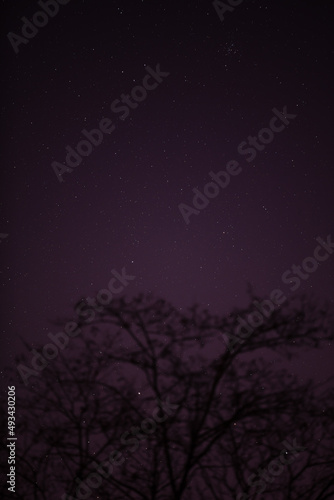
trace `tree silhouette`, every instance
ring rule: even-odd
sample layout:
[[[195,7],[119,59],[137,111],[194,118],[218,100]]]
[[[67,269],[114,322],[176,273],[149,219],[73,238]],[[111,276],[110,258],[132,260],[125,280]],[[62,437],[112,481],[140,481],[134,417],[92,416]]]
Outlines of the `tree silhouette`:
[[[254,295],[249,306],[221,318],[196,305],[188,310],[179,309],[165,301],[141,295],[131,300],[121,298],[102,308],[90,323],[78,316],[77,320],[81,333],[37,376],[32,376],[27,386],[20,384],[17,413],[17,498],[27,500],[70,498],[151,500],[264,499],[285,500],[290,499],[319,500],[334,498],[333,467],[334,396],[332,379],[320,385],[312,381],[301,382],[285,369],[276,369],[265,349],[289,358],[302,349],[317,348],[333,339],[333,320],[326,307],[320,307],[302,297],[290,301],[270,312],[253,332],[236,342],[234,337],[240,330],[240,320],[254,311]],[[101,480],[96,479],[99,465],[106,464],[113,452],[115,459],[111,474],[107,475],[105,465],[98,474]],[[285,460],[279,471],[269,464],[280,456]],[[285,442],[298,443],[297,452],[287,450]],[[2,498],[14,498],[3,483]],[[3,440],[1,454],[5,462],[8,451]],[[17,360],[28,364],[29,355]],[[226,347],[231,341],[234,348]]]

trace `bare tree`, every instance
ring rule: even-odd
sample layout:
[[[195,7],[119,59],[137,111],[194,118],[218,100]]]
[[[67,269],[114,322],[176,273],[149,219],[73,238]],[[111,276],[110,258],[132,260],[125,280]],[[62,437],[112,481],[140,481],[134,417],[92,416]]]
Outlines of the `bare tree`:
[[[262,324],[240,337],[240,320],[254,311],[254,302],[246,309],[236,309],[228,316],[220,317],[196,306],[184,312],[165,301],[142,295],[130,300],[121,298],[104,307],[90,324],[80,316],[77,320],[81,333],[37,376],[32,376],[27,387],[22,384],[18,403],[17,456],[17,498],[27,500],[53,500],[66,494],[74,498],[150,500],[184,500],[265,498],[279,500],[295,499],[312,500],[334,498],[333,474],[334,448],[332,439],[334,428],[334,397],[332,380],[320,385],[312,381],[301,382],[286,370],[276,370],[268,359],[257,356],[266,348],[289,358],[303,349],[317,348],[333,339],[333,321],[326,308],[311,304],[304,296],[264,314]],[[109,456],[117,457],[107,472]],[[12,497],[3,485],[3,498]],[[1,453],[5,459],[7,451],[4,444]],[[279,469],[276,462],[281,455],[282,459]]]

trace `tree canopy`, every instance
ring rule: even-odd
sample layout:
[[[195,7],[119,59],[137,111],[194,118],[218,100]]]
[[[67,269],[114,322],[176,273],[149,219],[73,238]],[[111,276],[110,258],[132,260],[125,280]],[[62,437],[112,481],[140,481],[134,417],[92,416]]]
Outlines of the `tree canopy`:
[[[17,498],[27,500],[52,500],[58,498],[73,498],[149,500],[208,500],[259,498],[282,500],[316,500],[333,498],[334,430],[334,396],[332,379],[320,384],[312,380],[301,381],[286,369],[277,369],[263,350],[270,350],[288,358],[306,349],[319,348],[333,339],[333,319],[326,308],[309,301],[306,297],[299,297],[263,315],[263,322],[241,338],[240,320],[254,311],[255,296],[247,308],[233,310],[228,316],[215,315],[197,305],[184,311],[163,300],[145,295],[129,299],[121,298],[102,308],[92,321],[76,318],[80,332],[38,376],[31,376],[27,385],[20,383],[17,416]],[[11,498],[6,485],[2,484],[2,498]],[[4,440],[0,453],[6,462],[7,448]],[[18,363],[28,363],[29,354],[19,357]]]

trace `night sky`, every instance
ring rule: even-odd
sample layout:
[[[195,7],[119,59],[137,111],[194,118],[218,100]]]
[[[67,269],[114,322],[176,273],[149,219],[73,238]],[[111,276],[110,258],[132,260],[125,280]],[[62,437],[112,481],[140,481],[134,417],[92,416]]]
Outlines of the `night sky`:
[[[13,365],[15,355],[23,349],[21,338],[31,347],[47,342],[47,333],[58,331],[55,320],[74,317],[73,306],[82,297],[93,297],[110,282],[114,270],[135,276],[124,291],[130,296],[150,291],[184,309],[197,301],[215,313],[227,313],[234,307],[249,304],[248,283],[264,298],[278,287],[290,298],[295,293],[305,293],[333,305],[334,255],[328,259],[294,292],[281,279],[283,273],[312,255],[319,237],[325,240],[333,231],[332,99],[331,74],[333,56],[329,2],[276,2],[245,0],[221,20],[211,1],[179,2],[117,1],[70,1],[26,43],[19,43],[16,54],[8,32],[22,36],[23,17],[31,19],[40,8],[36,1],[2,1],[2,184],[0,238],[2,306],[1,323],[3,360]],[[183,203],[192,207],[195,187],[202,193],[205,185],[233,159],[242,168],[207,206],[185,221],[178,206]],[[63,173],[60,183],[52,164],[65,164],[67,146],[74,148],[85,138],[81,131],[97,129],[102,120],[109,131],[72,172]],[[294,119],[253,157],[238,152],[240,144],[269,126],[276,110],[283,112],[284,107]],[[290,370],[323,379],[332,373],[333,346],[295,360]],[[145,81],[154,88],[145,95],[137,89],[138,102],[114,112],[123,96],[129,94],[156,68],[164,74],[157,86],[153,77]]]

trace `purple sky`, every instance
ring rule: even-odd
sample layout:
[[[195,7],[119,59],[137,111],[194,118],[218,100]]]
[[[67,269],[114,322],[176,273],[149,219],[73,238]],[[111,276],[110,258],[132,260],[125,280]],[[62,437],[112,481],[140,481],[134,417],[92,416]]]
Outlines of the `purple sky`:
[[[2,104],[2,135],[3,165],[1,233],[9,235],[1,240],[2,332],[4,360],[9,363],[20,348],[20,335],[30,344],[47,342],[47,331],[58,332],[52,321],[73,316],[73,305],[81,296],[93,296],[108,285],[113,268],[120,272],[123,267],[137,278],[126,287],[128,295],[149,291],[184,308],[197,301],[217,314],[248,304],[247,283],[252,283],[256,293],[265,297],[277,287],[291,297],[288,285],[282,283],[281,274],[313,254],[318,238],[333,234],[332,95],[328,74],[333,54],[330,48],[331,25],[327,23],[329,7],[283,2],[273,6],[264,1],[246,1],[220,21],[211,1],[191,2],[97,2],[81,1],[61,6],[58,14],[26,44],[21,44],[16,55],[6,35],[9,31],[20,34],[23,15],[30,19],[39,8],[33,1],[4,2],[6,17],[2,26],[3,85]],[[178,207],[180,203],[192,204],[193,188],[201,190],[210,179],[209,172],[225,169],[229,160],[237,160],[243,170],[186,226]],[[65,173],[60,184],[51,165],[54,161],[65,163],[66,145],[74,148],[83,137],[80,131],[95,129],[103,117],[112,119],[115,128],[72,173]],[[238,152],[238,145],[269,125],[274,108],[283,110],[298,116],[249,163]],[[154,69],[159,62],[161,71],[171,73],[122,121],[110,108],[111,103],[142,83],[147,65]],[[333,301],[334,254],[303,282],[298,291]],[[324,378],[330,374],[334,347],[328,346],[323,351],[294,362],[292,370]]]

